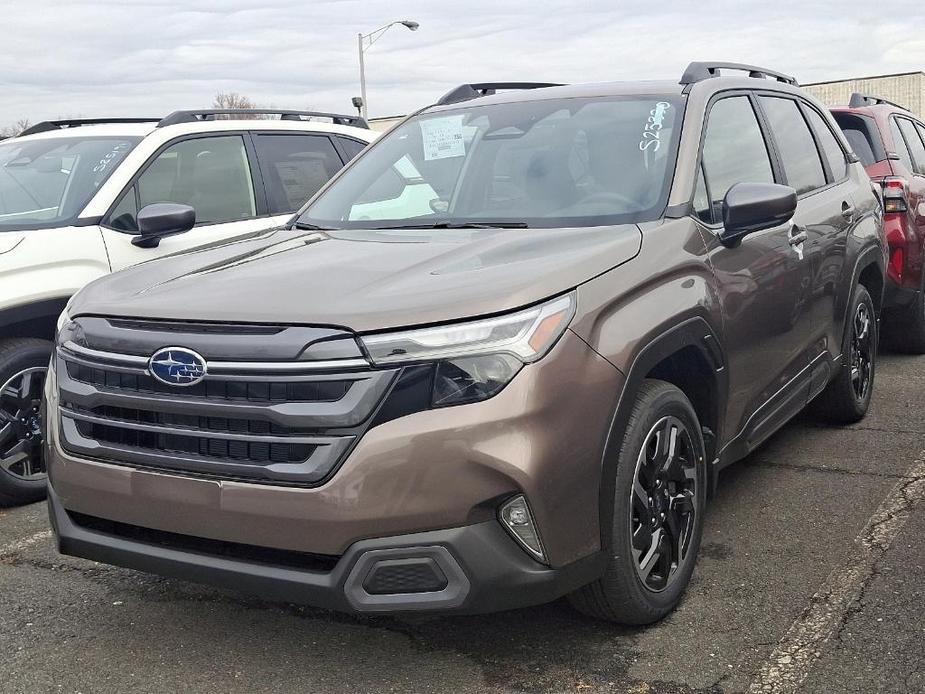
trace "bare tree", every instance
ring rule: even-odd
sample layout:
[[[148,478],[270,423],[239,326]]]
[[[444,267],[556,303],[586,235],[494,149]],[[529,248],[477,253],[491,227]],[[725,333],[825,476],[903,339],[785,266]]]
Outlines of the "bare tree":
[[[253,102],[249,97],[235,92],[219,92],[213,97],[212,107],[216,109],[255,109],[261,107]],[[256,114],[250,115],[247,114],[243,115],[234,116],[235,119],[266,119],[268,116],[264,114]],[[216,116],[219,118],[231,118],[231,116]]]
[[[0,139],[14,137],[20,134],[30,126],[30,121],[24,118],[18,120],[12,125],[4,128],[0,128]]]

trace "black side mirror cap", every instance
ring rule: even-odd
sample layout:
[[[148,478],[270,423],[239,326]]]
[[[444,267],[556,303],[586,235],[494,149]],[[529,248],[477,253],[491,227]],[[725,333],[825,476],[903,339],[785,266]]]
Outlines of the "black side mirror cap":
[[[144,248],[156,247],[162,238],[187,232],[196,224],[196,214],[195,209],[187,205],[174,203],[152,203],[144,207],[138,212],[137,219],[139,233],[131,239],[133,245]]]
[[[739,183],[730,188],[723,201],[723,221],[724,227],[720,235],[721,242],[727,246],[736,246],[743,238],[749,234],[783,224],[793,217],[797,206],[797,193],[792,187],[782,185],[759,183]]]

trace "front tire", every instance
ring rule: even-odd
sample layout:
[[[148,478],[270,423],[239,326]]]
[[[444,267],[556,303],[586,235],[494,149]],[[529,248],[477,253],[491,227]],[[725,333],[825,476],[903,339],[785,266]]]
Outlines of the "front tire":
[[[688,398],[675,386],[659,380],[646,380],[639,390],[625,432],[617,463],[610,562],[603,577],[573,593],[569,599],[578,610],[595,617],[624,624],[643,625],[658,621],[674,609],[684,593],[693,571],[701,539],[706,498],[706,478],[704,445],[698,418]]]
[[[872,396],[878,347],[878,324],[874,304],[866,288],[862,285],[857,285],[849,310],[842,351],[844,363],[839,369],[835,377],[812,404],[813,413],[831,424],[850,424],[860,421],[868,411]]]
[[[17,338],[0,342],[0,507],[34,502],[45,498],[47,480],[42,451],[42,430],[40,425],[39,410],[52,347],[49,341],[31,338]]]

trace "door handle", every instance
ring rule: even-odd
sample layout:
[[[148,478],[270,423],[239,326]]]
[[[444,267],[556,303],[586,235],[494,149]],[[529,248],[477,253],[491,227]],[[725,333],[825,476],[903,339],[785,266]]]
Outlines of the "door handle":
[[[791,226],[788,241],[791,246],[799,245],[807,240],[808,236],[806,229],[798,225]]]
[[[844,219],[849,222],[853,220],[855,212],[855,207],[845,200],[842,204],[841,213]]]

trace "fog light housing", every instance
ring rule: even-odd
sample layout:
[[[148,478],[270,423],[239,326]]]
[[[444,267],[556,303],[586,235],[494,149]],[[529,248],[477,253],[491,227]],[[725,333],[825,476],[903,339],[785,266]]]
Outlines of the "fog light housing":
[[[545,564],[547,562],[531,511],[524,496],[519,494],[501,506],[499,513],[500,522],[512,536],[532,557]]]

